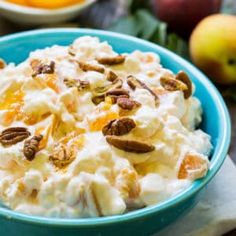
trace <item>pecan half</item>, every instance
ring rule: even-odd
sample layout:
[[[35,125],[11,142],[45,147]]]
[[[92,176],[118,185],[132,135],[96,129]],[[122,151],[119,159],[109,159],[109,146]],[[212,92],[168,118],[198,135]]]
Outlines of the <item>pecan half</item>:
[[[33,71],[33,72],[32,76],[34,77],[40,74],[53,74],[55,70],[55,63],[56,62],[52,61],[48,64],[41,63],[41,62],[37,60],[33,60],[31,63],[31,67]]]
[[[117,102],[118,98],[129,98],[129,92],[127,90],[120,88],[121,89],[117,89],[109,90],[106,94],[106,96],[108,96],[112,99],[112,103],[115,104]]]
[[[129,98],[129,95],[118,95],[120,96],[114,95],[109,95],[110,99],[111,97],[112,104],[116,104],[118,99],[123,98]]]
[[[109,70],[106,75],[106,80],[111,81],[111,82],[115,81],[118,77],[115,72],[114,72],[110,70]]]
[[[80,91],[85,89],[89,89],[90,85],[88,81],[86,81],[71,79],[65,78],[63,82],[64,82],[64,83],[68,88],[75,87]]]
[[[115,88],[117,89],[108,90],[110,91],[106,92],[106,96],[120,96],[124,95],[128,97],[129,97],[129,91],[126,90],[121,88]]]
[[[63,81],[65,85],[69,88],[76,87],[78,82],[77,80],[73,79],[65,78]]]
[[[105,71],[104,67],[100,66],[101,65],[96,65],[83,62],[78,62],[80,69],[84,71],[84,72],[91,71],[95,71],[100,73],[104,73]]]
[[[105,95],[99,95],[97,96],[93,96],[92,98],[92,102],[96,105],[100,104],[101,102],[105,101]]]
[[[35,154],[38,152],[39,148],[39,144],[43,137],[42,135],[35,135],[37,136],[33,136],[32,138],[25,141],[23,150],[24,156],[25,156],[27,160],[31,161],[35,158]]]
[[[116,89],[120,89],[122,86],[123,85],[123,81],[120,79],[116,79],[113,83],[106,86],[100,87],[95,88],[93,92],[93,95],[92,100],[95,105],[97,105],[101,102],[105,100],[105,98],[107,91],[111,91]]]
[[[65,144],[59,143],[55,145],[52,155],[49,156],[49,159],[56,167],[61,168],[71,163],[75,158],[75,152],[73,148],[68,148]]]
[[[89,81],[85,81],[79,80],[79,86],[76,87],[80,90],[89,89],[90,88],[90,84]]]
[[[6,66],[6,62],[4,60],[0,58],[0,69],[4,69]]]
[[[117,105],[121,108],[125,110],[132,110],[141,106],[142,105],[138,102],[130,99],[131,98],[122,97],[118,97],[117,101]]]
[[[110,57],[101,57],[96,59],[100,64],[109,65],[115,65],[124,63],[125,59],[125,56],[121,55],[116,55],[118,56]]]
[[[109,135],[114,135],[118,136],[123,135],[128,133],[133,129],[137,126],[136,125],[133,119],[129,118],[121,118],[119,119],[115,119],[111,121],[106,125],[103,127],[102,131],[104,136]]]
[[[123,82],[121,79],[117,78],[117,79],[113,81],[111,85],[109,86],[109,90],[117,89],[122,88]]]
[[[9,145],[13,145],[24,140],[30,136],[30,133],[26,128],[22,127],[10,127],[12,128],[8,128],[4,130],[3,130],[0,136],[0,143],[5,146]]]
[[[75,50],[72,45],[70,46],[69,46],[68,50],[68,54],[72,56],[75,56],[76,54]]]
[[[175,80],[178,80],[184,83],[187,87],[187,89],[185,90],[183,90],[185,100],[186,99],[188,99],[192,94],[192,83],[190,79],[187,74],[183,71],[179,71],[181,72],[178,72],[175,78],[177,79]]]
[[[180,90],[182,91],[187,90],[187,85],[181,81],[171,77],[167,76],[163,76],[160,78],[160,82],[162,86],[162,87],[168,91],[175,91]]]
[[[134,140],[126,140],[116,136],[114,136],[108,135],[110,136],[106,136],[106,141],[111,145],[119,149],[123,150],[127,152],[140,153],[145,153],[149,152],[154,151],[155,147],[152,145],[142,142]]]
[[[137,88],[141,88],[146,90],[149,91],[154,98],[155,100],[155,104],[158,105],[159,103],[159,98],[154,91],[150,88],[144,83],[133,76],[131,75],[127,77],[127,83],[130,87],[131,89],[135,90]]]
[[[127,83],[130,87],[133,91],[134,90],[138,87],[138,88],[142,88],[142,86],[139,80],[134,77],[135,76],[129,75],[127,78]]]

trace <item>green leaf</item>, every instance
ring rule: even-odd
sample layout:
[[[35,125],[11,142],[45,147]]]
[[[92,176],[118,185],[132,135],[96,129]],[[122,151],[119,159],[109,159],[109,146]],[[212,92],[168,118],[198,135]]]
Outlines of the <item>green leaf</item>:
[[[158,27],[159,25],[159,21],[155,18],[147,11],[142,9],[143,10],[138,10],[135,15],[137,18],[137,22],[139,26],[142,30],[141,29],[141,33],[140,37],[144,39],[150,39]]]
[[[167,24],[156,19],[151,13],[144,9],[140,9],[134,14],[127,17],[122,18],[111,27],[108,29],[110,30],[131,35],[145,39],[158,44],[169,49],[182,56],[189,59],[188,52],[188,47],[186,42],[177,35],[172,33],[168,34],[167,28]]]
[[[178,38],[176,35],[177,34],[169,34],[167,40],[167,42],[166,47],[171,50],[174,51],[176,51],[177,48]]]
[[[128,0],[129,2],[129,8],[131,13],[135,13],[137,10],[142,9],[150,9],[151,7],[150,1],[146,0]]]
[[[158,44],[162,46],[165,46],[167,41],[167,24],[162,22],[159,25],[159,26],[153,35],[150,39],[150,41],[151,41]]]
[[[134,36],[136,36],[140,33],[141,29],[141,28],[137,23],[137,17],[134,15],[133,15],[126,17],[122,18],[110,27],[109,30],[116,32],[118,32]]]

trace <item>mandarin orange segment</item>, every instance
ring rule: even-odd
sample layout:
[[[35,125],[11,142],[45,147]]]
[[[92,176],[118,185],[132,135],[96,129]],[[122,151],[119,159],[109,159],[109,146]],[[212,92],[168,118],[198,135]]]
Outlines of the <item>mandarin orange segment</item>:
[[[59,88],[57,84],[57,78],[56,76],[52,74],[47,74],[49,75],[45,75],[45,77],[34,77],[34,80],[38,82],[37,83],[43,88],[47,88],[48,87],[52,89],[57,93],[59,93]]]
[[[85,138],[84,135],[80,135],[76,137],[72,140],[71,145],[72,146],[76,147],[77,150],[83,148],[85,142]]]
[[[42,134],[45,129],[45,127],[38,127],[35,131],[35,135],[39,135]]]
[[[55,115],[51,115],[51,116],[44,120],[43,123],[38,126],[35,131],[35,135],[39,135],[39,134],[43,135],[43,139],[40,142],[39,150],[41,150],[46,147],[49,139],[50,135],[52,135],[52,131],[55,124]]]
[[[15,119],[19,120],[22,116],[21,117],[22,113],[21,111],[24,104],[23,100],[25,94],[19,89],[20,90],[12,91],[10,90],[5,93],[0,104],[0,110],[7,110],[7,111],[3,120],[3,125],[7,126],[11,124]]]
[[[194,170],[202,169],[201,168],[204,164],[205,166],[205,161],[200,157],[199,156],[187,153],[184,158],[180,166],[178,174],[178,178],[181,179],[185,179],[189,177],[189,171]]]
[[[8,126],[14,121],[15,117],[16,114],[14,110],[8,110],[4,117],[3,121],[3,125],[6,126]]]
[[[43,135],[43,139],[40,141],[39,150],[41,150],[45,148],[47,144],[49,136],[49,132],[48,128],[42,127],[38,127],[35,132],[35,135]]]
[[[67,135],[59,140],[60,143],[66,144],[71,140],[73,139],[75,142],[75,144],[78,137],[81,134],[85,133],[85,130],[80,129],[82,130],[77,129],[77,130],[67,134]],[[79,141],[80,139],[80,138],[83,136],[79,137]],[[80,143],[80,141],[77,142]]]
[[[154,62],[154,56],[150,54],[148,54],[144,56],[141,60],[146,63],[150,63]]]
[[[0,100],[2,100],[0,104],[0,110],[7,110],[11,108],[13,104],[21,104],[23,101],[25,95],[23,91],[20,88],[19,90],[13,91],[10,90],[5,92],[5,94],[4,94],[2,99]]]
[[[23,119],[24,123],[28,125],[33,125],[37,123],[38,119],[35,115],[30,115],[32,116],[25,116]]]
[[[91,131],[98,131],[102,130],[103,127],[110,121],[119,117],[119,115],[115,112],[107,111],[107,112],[103,114],[105,115],[99,117],[95,120],[89,123],[89,127]]]
[[[110,109],[112,105],[112,101],[111,97],[106,97],[105,100],[103,107],[103,110],[109,110]]]
[[[28,1],[26,0],[6,0],[9,2],[20,5],[24,5],[27,6],[28,5]]]
[[[56,82],[57,78],[56,76],[52,74],[53,75],[49,74],[46,78],[45,81],[48,87],[49,87],[55,91],[55,92],[59,93],[59,89]]]
[[[79,3],[81,3],[85,0],[46,0],[28,0],[29,5],[34,7],[41,8],[51,9],[64,7]]]
[[[117,186],[124,198],[136,198],[139,196],[140,192],[140,186],[138,182],[138,175],[135,170],[127,169],[129,168],[124,168],[121,172],[119,177],[121,181],[119,181],[117,182]]]

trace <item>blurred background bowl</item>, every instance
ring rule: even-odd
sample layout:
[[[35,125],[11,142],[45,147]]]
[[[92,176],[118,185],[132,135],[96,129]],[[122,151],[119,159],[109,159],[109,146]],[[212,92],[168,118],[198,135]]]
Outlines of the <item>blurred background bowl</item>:
[[[7,19],[17,24],[19,24],[25,26],[33,26],[38,25],[58,23],[65,22],[74,18],[79,15],[82,11],[96,1],[97,0],[86,0],[82,2],[69,6],[56,9],[45,9],[29,7],[21,5],[19,5],[4,1],[5,0],[0,0],[0,15],[4,16]]]

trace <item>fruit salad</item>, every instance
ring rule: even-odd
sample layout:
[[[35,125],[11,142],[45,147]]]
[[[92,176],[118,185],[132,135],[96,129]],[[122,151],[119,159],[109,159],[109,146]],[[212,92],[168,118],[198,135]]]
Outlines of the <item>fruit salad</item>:
[[[193,96],[194,86],[187,72],[181,71],[175,74],[161,65],[159,56],[151,52],[136,51],[122,54],[115,52],[107,42],[101,42],[95,37],[84,36],[77,39],[69,46],[55,46],[31,52],[28,58],[18,65],[12,63],[7,64],[2,60],[0,64],[0,168],[0,201],[7,207],[16,211],[34,215],[67,218],[94,217],[116,215],[162,202],[174,196],[190,186],[193,181],[206,176],[209,166],[209,157],[212,147],[209,135],[198,128],[202,118],[201,102]]]

